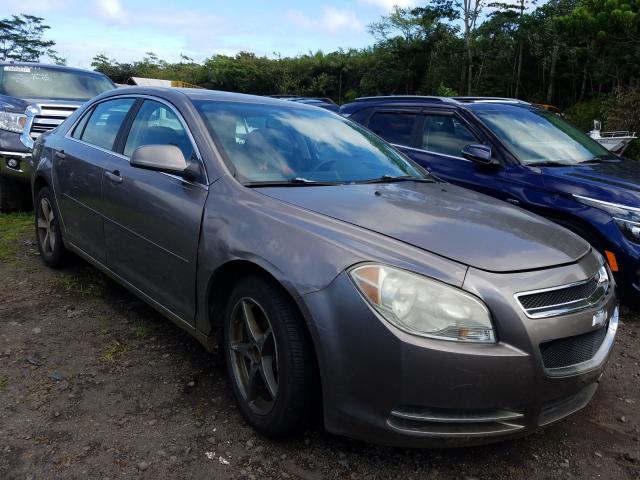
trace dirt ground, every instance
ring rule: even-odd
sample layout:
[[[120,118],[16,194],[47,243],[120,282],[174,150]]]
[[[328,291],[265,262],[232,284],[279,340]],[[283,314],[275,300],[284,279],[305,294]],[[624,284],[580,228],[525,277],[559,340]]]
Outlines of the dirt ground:
[[[28,215],[0,215],[0,446],[0,479],[104,479],[127,478],[170,479],[410,479],[595,478],[640,479],[640,315],[628,311],[623,315],[617,345],[596,397],[586,409],[558,424],[526,438],[480,448],[449,450],[403,450],[379,447],[333,436],[318,426],[296,439],[277,443],[255,434],[243,421],[232,400],[220,359],[205,352],[196,341],[82,261],[65,271],[51,271],[38,258]]]

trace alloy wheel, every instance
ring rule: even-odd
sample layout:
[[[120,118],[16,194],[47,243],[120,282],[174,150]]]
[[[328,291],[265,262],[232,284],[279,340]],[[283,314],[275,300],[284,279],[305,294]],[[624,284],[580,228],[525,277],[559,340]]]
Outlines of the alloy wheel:
[[[271,323],[265,311],[253,298],[243,297],[235,305],[232,312],[228,337],[230,358],[234,380],[249,408],[255,413],[261,415],[266,415],[272,410],[276,401],[278,392],[278,359],[277,346]]]
[[[43,252],[45,255],[49,255],[53,254],[56,244],[56,221],[54,211],[51,204],[47,198],[41,198],[41,200],[37,210],[37,227],[38,239]]]

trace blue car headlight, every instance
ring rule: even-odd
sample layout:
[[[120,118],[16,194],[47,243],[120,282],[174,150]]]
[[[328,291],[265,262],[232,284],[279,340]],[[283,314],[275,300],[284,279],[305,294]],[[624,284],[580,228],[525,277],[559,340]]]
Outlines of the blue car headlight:
[[[577,195],[572,195],[576,200],[584,204],[603,210],[610,214],[618,227],[625,237],[634,242],[640,243],[640,208],[632,207],[594,199]]]

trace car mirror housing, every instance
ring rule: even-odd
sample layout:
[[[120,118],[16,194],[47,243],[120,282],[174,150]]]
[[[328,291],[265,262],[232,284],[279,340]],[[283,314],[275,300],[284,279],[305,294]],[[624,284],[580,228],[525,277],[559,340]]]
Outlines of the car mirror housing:
[[[188,167],[186,160],[180,148],[173,145],[145,145],[137,148],[133,153],[130,160],[131,166],[139,168],[169,173],[179,175],[184,175]]]
[[[497,165],[497,162],[493,159],[492,154],[491,148],[485,145],[479,144],[470,144],[463,147],[462,152],[462,156],[466,159],[482,165]]]

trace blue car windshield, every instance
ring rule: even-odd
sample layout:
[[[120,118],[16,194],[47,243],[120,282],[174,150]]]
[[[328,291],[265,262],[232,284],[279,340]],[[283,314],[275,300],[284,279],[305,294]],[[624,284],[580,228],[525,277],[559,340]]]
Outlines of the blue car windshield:
[[[358,125],[324,109],[274,104],[258,104],[196,100],[195,104],[210,131],[243,182],[248,183],[296,181],[300,183],[328,182],[339,183],[349,183],[384,178],[412,177],[423,179],[428,175],[421,168],[413,164],[387,143]]]
[[[546,163],[569,164],[570,165],[597,160],[603,160],[616,158],[607,149],[584,133],[563,120],[557,115],[552,112],[510,105],[480,105],[469,107],[482,121],[506,146],[513,155],[524,165]]]

